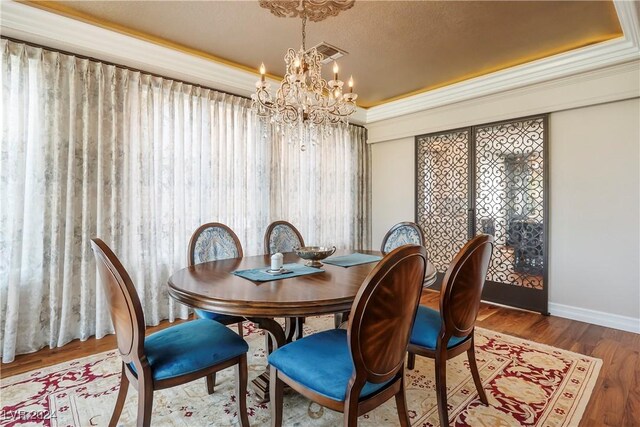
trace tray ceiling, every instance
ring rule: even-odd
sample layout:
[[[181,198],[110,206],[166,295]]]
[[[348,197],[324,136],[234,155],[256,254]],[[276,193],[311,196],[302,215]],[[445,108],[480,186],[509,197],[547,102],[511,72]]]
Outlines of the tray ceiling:
[[[357,0],[353,8],[320,23],[309,23],[307,27],[307,45],[312,46],[323,41],[349,52],[339,62],[343,80],[354,75],[359,106],[368,107],[578,48],[622,36],[622,32],[613,3],[609,1],[532,1],[495,2],[441,1],[369,1]],[[283,55],[288,47],[298,48],[301,41],[299,19],[277,18],[253,1],[63,1],[59,2],[30,2],[30,4],[141,38],[254,71],[264,61],[269,73],[276,76],[284,73]],[[326,77],[330,77],[330,67],[326,65]]]

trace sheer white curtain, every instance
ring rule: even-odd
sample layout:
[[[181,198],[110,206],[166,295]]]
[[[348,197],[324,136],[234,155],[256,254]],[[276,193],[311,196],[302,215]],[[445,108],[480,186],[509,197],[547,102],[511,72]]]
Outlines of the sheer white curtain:
[[[335,246],[339,249],[370,249],[370,223],[369,216],[371,199],[369,181],[370,169],[370,148],[366,143],[366,129],[352,125],[347,129],[339,128],[319,144],[311,145],[304,152],[275,134],[272,140],[272,156],[279,160],[272,163],[271,174],[271,220],[284,219],[295,225],[303,236],[306,244]]]
[[[126,266],[139,292],[148,325],[187,315],[187,309],[168,298],[166,282],[170,274],[186,265],[186,246],[191,233],[202,223],[212,221],[224,222],[237,232],[247,255],[262,253],[262,236],[270,220],[277,217],[301,223],[310,240],[354,247],[368,245],[368,208],[367,150],[363,130],[353,128],[335,136],[307,154],[264,137],[246,99],[2,39],[2,112],[0,152],[0,338],[3,362],[9,362],[18,354],[34,351],[44,346],[58,347],[76,338],[101,337],[113,331],[88,240],[97,235],[110,245]],[[294,186],[297,178],[318,184],[318,197],[311,202],[308,189]],[[315,223],[327,219],[327,226]]]

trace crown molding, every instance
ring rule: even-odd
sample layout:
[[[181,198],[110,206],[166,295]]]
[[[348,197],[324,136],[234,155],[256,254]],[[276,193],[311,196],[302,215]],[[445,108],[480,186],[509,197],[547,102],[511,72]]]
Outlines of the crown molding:
[[[613,0],[623,33],[622,37],[527,63],[444,87],[367,109],[367,123],[372,123],[417,112],[519,88],[636,60],[640,58],[640,43],[638,11],[635,2],[623,0]]]
[[[623,31],[624,37],[638,49],[640,45],[640,5],[637,1],[619,0],[614,0],[614,5]]]
[[[249,97],[254,92],[257,74],[200,56],[176,50],[128,35],[93,25],[11,0],[0,2],[0,31],[2,35],[119,64]],[[359,108],[352,118],[353,123],[367,124],[527,86],[640,59],[640,35],[637,2],[618,0],[613,0],[624,35],[619,38],[539,60],[367,109]],[[270,79],[273,84],[279,83]]]
[[[207,58],[184,52],[74,19],[21,3],[13,1],[0,1],[0,33],[5,36],[122,65],[204,86],[247,97],[254,93],[258,74]],[[366,110],[359,108],[352,117],[352,122],[362,124],[366,122]],[[279,81],[268,79],[274,85],[278,85]]]
[[[249,95],[254,88],[257,75],[207,59],[175,50],[133,37],[50,12],[31,6],[13,1],[2,1],[0,5],[0,28],[2,35],[107,61],[203,85],[211,86],[221,90],[245,96]]]
[[[531,85],[445,105],[367,124],[368,131],[368,143],[375,143],[400,139],[423,134],[473,125],[480,123],[489,123],[513,118],[560,111],[640,97],[640,60],[624,63]]]

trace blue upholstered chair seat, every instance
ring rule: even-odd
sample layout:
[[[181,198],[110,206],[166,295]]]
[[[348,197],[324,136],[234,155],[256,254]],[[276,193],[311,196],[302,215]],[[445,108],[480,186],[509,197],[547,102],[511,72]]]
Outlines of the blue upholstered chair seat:
[[[288,377],[306,387],[326,397],[339,401],[344,401],[348,382],[354,371],[354,367],[348,345],[347,336],[347,331],[343,329],[334,329],[311,335],[286,345],[273,352],[268,358],[268,362]],[[359,397],[363,398],[384,387],[386,383],[375,384],[371,383],[366,383]]]
[[[418,308],[409,343],[431,349],[435,349],[437,340],[441,329],[441,317],[439,312],[430,308],[420,305]],[[451,337],[447,346],[449,348],[454,346],[464,340],[467,337]]]
[[[145,338],[144,351],[151,368],[154,380],[162,380],[198,371],[241,355],[248,351],[248,345],[242,338],[225,326],[217,322],[205,318],[192,321],[173,326],[152,334]],[[135,373],[135,368],[131,363],[130,366]]]
[[[214,320],[224,325],[235,324],[233,323],[243,322],[244,318],[236,316],[221,314],[213,312],[203,310],[199,309],[194,309],[194,311],[199,318],[204,319]]]

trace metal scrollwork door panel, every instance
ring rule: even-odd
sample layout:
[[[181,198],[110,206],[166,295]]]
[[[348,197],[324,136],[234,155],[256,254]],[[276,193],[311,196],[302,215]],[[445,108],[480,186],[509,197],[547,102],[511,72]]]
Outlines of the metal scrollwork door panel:
[[[429,259],[439,273],[439,281],[453,258],[466,242],[468,237],[469,203],[469,129],[464,129],[416,137],[416,221],[425,233],[425,245]]]
[[[487,278],[486,291],[482,294],[485,299],[547,313],[546,268],[546,156],[545,146],[547,123],[546,115],[474,127],[474,145],[475,217],[474,226],[476,232],[492,234],[495,238],[495,247]]]
[[[439,279],[433,287],[437,289],[450,262],[466,241],[478,233],[492,234],[495,238],[496,244],[483,295],[485,300],[547,313],[547,197],[548,189],[547,116],[544,115],[436,133],[416,137],[416,221],[423,230],[429,259],[439,273]]]

